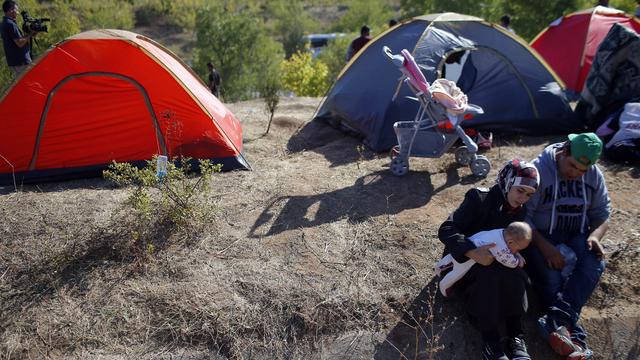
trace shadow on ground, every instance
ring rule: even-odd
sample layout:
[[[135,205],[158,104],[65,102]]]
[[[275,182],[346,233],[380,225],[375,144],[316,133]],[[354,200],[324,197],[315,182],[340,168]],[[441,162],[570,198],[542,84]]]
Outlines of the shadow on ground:
[[[361,138],[346,133],[328,124],[327,122],[318,120],[312,120],[303,125],[289,140],[287,144],[287,151],[294,153],[305,151],[312,151],[321,154],[331,163],[331,167],[335,167],[348,164],[356,161],[364,156],[373,158],[375,154],[366,148],[362,143]]]
[[[371,217],[386,214],[396,214],[404,210],[422,207],[429,202],[434,192],[429,173],[421,172],[412,172],[401,178],[394,176],[386,169],[358,178],[354,185],[322,194],[284,196],[273,199],[260,215],[250,231],[250,237],[257,237],[273,235],[290,229],[305,228],[334,222],[346,217],[351,222],[362,222]]]
[[[28,184],[4,185],[0,186],[0,195],[6,195],[14,192],[37,193],[50,193],[61,192],[69,190],[86,189],[100,190],[107,189],[113,189],[117,187],[111,182],[97,176],[89,178],[71,180],[63,180]]]
[[[378,360],[391,359],[424,359],[461,360],[481,358],[482,341],[479,332],[474,329],[464,311],[462,299],[456,298],[445,298],[439,293],[438,286],[439,277],[434,277],[407,308],[400,307],[398,311],[403,316],[398,322],[387,334],[384,340],[375,347],[374,359]],[[529,347],[529,352],[534,359],[561,360],[550,349],[544,340],[537,334],[535,324],[539,310],[537,304],[533,304],[525,317],[524,326],[526,341]]]

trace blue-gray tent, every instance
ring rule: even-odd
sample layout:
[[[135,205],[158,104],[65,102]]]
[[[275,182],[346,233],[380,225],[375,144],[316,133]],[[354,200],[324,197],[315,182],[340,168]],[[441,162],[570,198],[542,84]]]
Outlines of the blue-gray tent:
[[[387,150],[397,143],[392,123],[402,120],[412,120],[420,105],[409,97],[414,95],[408,87],[400,82],[400,73],[383,55],[382,46],[388,46],[395,54],[406,48],[411,52],[426,78],[431,83],[442,74],[446,59],[452,54],[464,51],[468,53],[457,84],[468,96],[469,102],[481,106],[484,110],[484,114],[463,123],[463,127],[506,133],[517,133],[531,135],[558,134],[576,131],[581,127],[563,94],[564,84],[538,54],[523,40],[516,35],[498,26],[475,17],[453,13],[445,13],[417,17],[392,27],[372,40],[345,66],[317,111],[315,118],[337,124],[361,135],[368,146],[375,151]]]

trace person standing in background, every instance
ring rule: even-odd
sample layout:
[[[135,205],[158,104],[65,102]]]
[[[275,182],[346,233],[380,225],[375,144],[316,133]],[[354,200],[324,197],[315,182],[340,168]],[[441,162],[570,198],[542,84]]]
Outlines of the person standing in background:
[[[208,80],[208,84],[211,91],[215,96],[219,98],[219,91],[222,82],[221,77],[218,71],[216,70],[211,62],[207,62],[207,67],[209,71]]]
[[[370,30],[368,26],[364,25],[360,31],[360,36],[352,41],[348,49],[346,58],[347,62],[350,61],[353,56],[361,49],[372,39],[370,35]]]
[[[30,40],[38,33],[32,32],[25,36],[20,30],[17,24],[17,16],[19,12],[19,5],[14,1],[8,0],[3,2],[3,8],[4,16],[0,28],[6,60],[9,68],[13,76],[17,77],[28,65],[32,63]]]
[[[515,31],[510,27],[511,19],[509,15],[505,14],[500,19],[500,26],[501,26],[508,31],[515,34]]]

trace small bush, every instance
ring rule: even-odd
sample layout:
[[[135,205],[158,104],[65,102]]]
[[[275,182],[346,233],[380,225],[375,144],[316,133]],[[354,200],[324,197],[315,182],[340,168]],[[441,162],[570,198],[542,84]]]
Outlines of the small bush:
[[[128,163],[113,163],[103,174],[105,178],[120,186],[130,187],[130,191],[126,201],[126,214],[120,222],[130,233],[131,255],[139,259],[146,259],[158,249],[165,246],[164,242],[173,234],[181,234],[188,239],[207,223],[212,212],[207,200],[210,196],[210,177],[221,170],[222,164],[213,164],[207,160],[199,160],[200,175],[196,177],[192,168],[192,159],[184,158],[168,162],[166,175],[159,179],[156,170],[156,157],[143,168],[138,168]]]
[[[275,70],[268,71],[265,75],[261,91],[261,94],[265,102],[265,109],[269,116],[269,120],[265,134],[268,134],[275,112],[280,100],[280,96],[279,93],[282,87],[280,80],[280,74]]]
[[[310,52],[304,51],[292,55],[290,59],[282,62],[281,67],[283,88],[292,91],[298,96],[323,96],[329,87],[328,68],[323,62],[313,60]]]

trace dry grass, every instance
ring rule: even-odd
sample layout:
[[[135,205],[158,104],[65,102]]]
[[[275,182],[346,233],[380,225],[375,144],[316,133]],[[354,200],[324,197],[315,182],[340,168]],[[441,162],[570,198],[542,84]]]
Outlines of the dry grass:
[[[246,153],[255,171],[219,174],[212,181],[212,193],[205,204],[213,213],[211,220],[183,230],[161,225],[151,236],[157,249],[146,258],[132,250],[131,230],[136,225],[121,210],[128,192],[97,179],[24,187],[17,193],[4,188],[0,198],[0,358],[243,358],[464,359],[477,356],[479,340],[457,306],[437,296],[432,265],[443,249],[435,234],[438,225],[461,200],[466,188],[491,185],[498,165],[516,155],[530,159],[555,138],[501,138],[487,155],[495,167],[488,179],[476,179],[467,168],[455,166],[450,153],[439,159],[412,159],[410,174],[400,179],[389,174],[387,156],[359,148],[360,142],[322,124],[308,123],[318,103],[318,98],[282,99],[269,134],[263,137],[268,117],[260,100],[229,105],[243,123]],[[639,354],[640,283],[635,264],[640,251],[640,175],[636,168],[604,163],[604,168],[615,209],[605,242],[610,262],[601,284],[584,313],[595,351],[603,358],[633,358]],[[552,358],[528,321],[528,339],[535,358]]]

